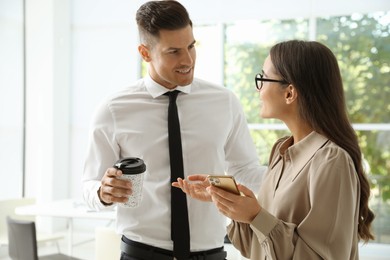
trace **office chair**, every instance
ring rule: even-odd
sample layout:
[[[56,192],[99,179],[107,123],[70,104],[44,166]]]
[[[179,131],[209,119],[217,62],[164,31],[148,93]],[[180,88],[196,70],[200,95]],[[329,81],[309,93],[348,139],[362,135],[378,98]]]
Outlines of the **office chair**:
[[[36,236],[36,227],[34,221],[22,220],[17,220],[7,216],[8,238],[8,249],[9,255],[12,260],[82,260],[77,258],[66,255],[60,253],[38,257],[37,241]]]
[[[34,204],[37,201],[33,198],[11,198],[9,199],[0,199],[0,247],[8,247],[8,236],[6,219],[8,215],[9,216],[16,219],[24,220],[35,221],[35,216],[21,216],[16,214],[15,211],[16,208],[22,206],[26,206]],[[64,234],[60,233],[49,234],[47,233],[37,232],[37,238],[38,246],[47,242],[54,242],[59,249],[59,241],[65,238]]]

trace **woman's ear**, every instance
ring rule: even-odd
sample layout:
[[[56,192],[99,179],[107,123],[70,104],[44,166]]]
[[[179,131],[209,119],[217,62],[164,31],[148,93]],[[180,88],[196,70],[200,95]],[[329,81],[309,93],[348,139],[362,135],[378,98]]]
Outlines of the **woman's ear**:
[[[138,46],[138,50],[142,58],[145,62],[149,62],[151,60],[150,55],[149,48],[142,44]]]
[[[291,104],[298,98],[298,94],[296,88],[291,84],[286,88],[285,95],[286,104]]]

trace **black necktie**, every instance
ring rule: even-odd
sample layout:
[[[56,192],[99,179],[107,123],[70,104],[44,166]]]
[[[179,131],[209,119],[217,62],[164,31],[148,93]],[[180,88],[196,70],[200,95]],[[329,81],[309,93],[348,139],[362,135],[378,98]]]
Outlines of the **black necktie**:
[[[186,195],[180,188],[171,187],[171,238],[173,241],[173,248],[174,256],[179,260],[188,259],[190,252],[190,241]],[[180,125],[177,111],[176,100],[179,91],[175,90],[175,91],[164,93],[169,96],[168,119],[169,150],[171,174],[171,183],[177,181],[177,178],[184,178],[183,163],[181,139],[180,129]]]

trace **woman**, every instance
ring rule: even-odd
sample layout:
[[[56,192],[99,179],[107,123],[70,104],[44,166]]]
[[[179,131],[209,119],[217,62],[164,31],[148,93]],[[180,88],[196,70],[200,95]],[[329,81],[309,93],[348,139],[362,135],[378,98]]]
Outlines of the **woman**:
[[[337,61],[332,52],[325,46],[319,43],[293,40],[277,44],[271,48],[269,56],[265,60],[262,73],[256,76],[256,86],[259,91],[262,102],[261,114],[262,118],[276,118],[282,120],[291,132],[291,136],[282,138],[275,143],[270,156],[268,172],[264,177],[260,191],[257,197],[246,187],[239,185],[239,189],[245,196],[236,195],[206,184],[204,175],[192,175],[188,181],[202,181],[200,185],[179,179],[174,185],[193,197],[206,201],[212,200],[222,214],[232,219],[232,223],[228,227],[228,235],[234,246],[246,257],[252,259],[359,259],[358,244],[359,240],[367,241],[374,238],[369,228],[375,216],[368,206],[370,191],[369,184],[362,167],[362,156],[356,135],[347,117],[342,81]]]

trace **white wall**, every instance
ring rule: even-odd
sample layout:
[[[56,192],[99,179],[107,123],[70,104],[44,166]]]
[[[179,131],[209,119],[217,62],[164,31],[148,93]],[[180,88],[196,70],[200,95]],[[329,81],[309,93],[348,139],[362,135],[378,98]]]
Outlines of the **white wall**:
[[[69,115],[69,63],[70,51],[68,42],[70,36],[69,25],[69,3],[65,1],[32,0],[26,2],[26,98],[26,184],[26,193],[34,195],[39,200],[50,200],[67,196],[67,187],[69,183],[67,176],[69,172],[68,168],[69,162],[69,133],[68,128],[70,120]]]
[[[110,1],[74,1],[72,8],[72,39],[71,46],[72,50],[71,73],[71,83],[70,87],[72,92],[71,109],[70,142],[71,148],[70,153],[71,157],[70,172],[72,176],[70,197],[81,197],[81,179],[83,168],[84,153],[86,149],[89,123],[94,109],[102,98],[118,89],[126,86],[138,78],[140,71],[140,61],[137,49],[138,38],[137,29],[133,18],[137,5],[132,1],[115,1],[115,5]]]
[[[1,90],[0,100],[0,164],[2,168],[0,175],[1,179],[7,179],[7,185],[3,185],[0,191],[0,198],[5,197],[9,198],[19,196],[22,192],[22,186],[23,158],[23,97],[23,50],[23,22],[22,5],[21,1],[9,0],[0,0],[0,83],[0,92]]]
[[[362,12],[381,11],[389,9],[389,0],[330,0],[326,1],[320,0],[296,0],[292,1],[286,0],[237,0],[233,1],[219,0],[196,0],[181,0],[180,2],[187,7],[194,22],[206,22],[213,21],[222,22],[237,20],[253,20],[289,18],[303,17],[308,18],[312,16],[341,15],[350,14],[354,12]]]

